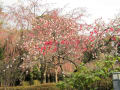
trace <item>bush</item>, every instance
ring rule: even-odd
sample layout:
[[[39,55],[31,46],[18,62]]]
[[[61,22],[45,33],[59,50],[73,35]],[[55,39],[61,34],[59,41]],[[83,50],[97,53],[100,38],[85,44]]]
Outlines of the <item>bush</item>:
[[[33,73],[33,80],[40,80],[41,76],[41,73],[38,66],[36,64],[33,68],[32,75]]]
[[[72,77],[66,78],[65,78],[63,82],[58,83],[57,86],[62,90],[66,88],[66,89],[69,88],[80,90],[111,90],[113,88],[112,85],[113,87],[112,82],[112,73],[118,71],[120,71],[120,68],[115,66],[117,65],[115,64],[117,59],[118,59],[118,57],[114,57],[108,56],[104,59],[106,60],[101,60],[94,62],[95,64],[94,63],[94,68],[88,67],[86,64],[82,63],[79,67],[78,72],[74,72],[71,76]]]
[[[62,82],[59,82],[56,86],[60,88],[62,90],[66,89],[65,88],[65,83],[61,81]]]

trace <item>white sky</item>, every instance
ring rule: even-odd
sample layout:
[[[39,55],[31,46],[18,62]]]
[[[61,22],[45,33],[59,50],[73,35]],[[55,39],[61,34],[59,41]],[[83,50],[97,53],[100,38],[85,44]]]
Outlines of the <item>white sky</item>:
[[[58,8],[65,6],[66,5],[67,5],[66,10],[74,9],[75,8],[79,7],[83,7],[87,8],[87,13],[91,14],[90,15],[90,17],[88,17],[88,21],[90,21],[90,22],[97,18],[103,17],[102,18],[106,21],[107,21],[112,18],[117,14],[120,12],[120,0],[42,0],[45,1],[48,3],[56,3],[52,6]],[[20,0],[1,0],[3,1],[5,5],[10,5],[14,3],[16,3]]]

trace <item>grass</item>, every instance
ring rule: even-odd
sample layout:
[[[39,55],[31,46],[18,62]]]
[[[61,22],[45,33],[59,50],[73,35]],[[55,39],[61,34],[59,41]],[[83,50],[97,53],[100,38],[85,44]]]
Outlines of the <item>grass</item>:
[[[57,88],[55,83],[45,83],[47,84],[42,84],[38,86],[34,85],[28,86],[21,86],[11,87],[7,87],[6,90],[59,90],[61,89]],[[0,90],[5,90],[5,87],[0,87]]]

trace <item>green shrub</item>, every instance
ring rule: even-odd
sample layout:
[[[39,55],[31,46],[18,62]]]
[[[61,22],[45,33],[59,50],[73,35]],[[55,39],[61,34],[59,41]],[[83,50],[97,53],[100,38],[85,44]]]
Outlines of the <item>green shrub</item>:
[[[62,82],[59,82],[56,86],[60,88],[62,90],[66,89],[65,88],[65,83],[61,81]]]
[[[1,61],[4,57],[4,52],[3,48],[0,47],[0,59]]]
[[[25,81],[29,81],[30,85],[33,85],[36,84],[34,85],[38,84],[39,86],[40,82],[37,80],[40,80],[41,76],[41,72],[39,70],[38,66],[36,64],[33,68],[33,71],[29,72],[29,74],[27,76],[27,80]],[[33,81],[36,80],[38,81]]]
[[[36,64],[33,68],[32,75],[33,73],[33,80],[40,80],[41,76],[41,71],[40,73],[39,68]]]
[[[108,56],[104,59],[106,60],[99,60],[93,63],[96,63],[94,64],[94,68],[91,68],[89,65],[89,67],[85,64],[83,63],[79,66],[78,71],[73,73],[69,78],[65,78],[63,82],[58,83],[57,86],[62,90],[66,88],[66,89],[69,88],[80,90],[111,90],[113,88],[112,85],[113,87],[112,82],[112,73],[118,71],[120,71],[120,68],[115,66],[117,65],[115,64],[117,59],[119,58],[117,57]]]

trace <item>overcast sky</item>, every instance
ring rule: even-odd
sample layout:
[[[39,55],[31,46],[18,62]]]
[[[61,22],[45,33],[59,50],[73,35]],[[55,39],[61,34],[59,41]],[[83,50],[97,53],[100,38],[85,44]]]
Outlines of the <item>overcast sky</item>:
[[[112,18],[120,12],[120,0],[42,0],[45,1],[48,3],[54,3],[53,7],[59,8],[64,6],[67,5],[66,10],[75,9],[73,8],[81,7],[85,7],[87,9],[87,13],[91,14],[90,15],[90,17],[88,19],[89,21],[93,21],[94,19],[102,17],[105,21],[107,21]],[[2,0],[5,6],[6,5],[10,5],[14,3],[16,3],[20,0]]]

